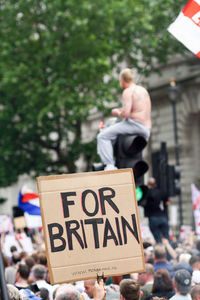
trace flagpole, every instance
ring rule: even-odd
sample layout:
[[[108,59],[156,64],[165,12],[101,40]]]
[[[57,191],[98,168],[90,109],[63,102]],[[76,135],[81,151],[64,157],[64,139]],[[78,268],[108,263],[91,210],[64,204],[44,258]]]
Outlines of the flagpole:
[[[175,156],[176,166],[178,167],[180,166],[179,155],[179,149],[178,136],[177,119],[176,104],[179,91],[173,78],[172,78],[170,82],[169,93],[169,97],[172,105],[173,115],[174,136],[175,150]],[[182,198],[181,189],[180,192],[178,199],[179,209],[179,217],[180,229],[183,224],[183,213],[182,202]]]

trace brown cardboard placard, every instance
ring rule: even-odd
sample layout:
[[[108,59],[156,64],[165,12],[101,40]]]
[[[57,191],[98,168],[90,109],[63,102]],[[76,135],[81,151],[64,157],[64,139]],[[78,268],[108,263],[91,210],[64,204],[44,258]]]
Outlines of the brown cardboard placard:
[[[96,278],[97,274],[107,276],[111,276],[144,271],[144,260],[143,249],[140,230],[134,181],[132,169],[123,169],[119,170],[94,172],[38,177],[37,182],[40,204],[48,262],[50,273],[50,279],[52,284],[72,281],[83,280],[89,278]]]
[[[26,221],[24,216],[19,216],[21,217],[15,217],[13,221],[14,221],[15,230],[16,229],[22,229],[26,227]]]

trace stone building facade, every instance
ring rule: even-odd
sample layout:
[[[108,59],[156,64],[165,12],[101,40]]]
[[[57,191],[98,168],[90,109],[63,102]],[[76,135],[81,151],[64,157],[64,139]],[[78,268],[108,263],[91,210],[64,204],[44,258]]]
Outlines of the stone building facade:
[[[180,92],[177,99],[176,106],[179,157],[181,172],[182,207],[183,217],[183,225],[193,225],[194,223],[191,193],[191,184],[195,183],[198,188],[200,188],[200,60],[193,56],[186,59],[180,58],[173,61],[169,64],[160,69],[161,73],[159,74],[153,74],[148,81],[148,89],[151,95],[152,103],[152,133],[148,148],[148,153],[158,150],[162,141],[166,142],[167,144],[168,157],[169,163],[174,165],[176,163],[175,154],[174,127],[172,109],[172,105],[169,99],[168,89],[171,78],[175,80]],[[177,206],[178,218],[180,212],[179,197],[173,197],[171,200],[171,204]],[[151,158],[147,157],[150,162]]]
[[[151,167],[151,154],[151,153],[160,149],[161,142],[167,142],[168,160],[170,164],[175,164],[175,154],[174,133],[172,107],[168,95],[169,80],[173,77],[180,91],[177,101],[177,121],[181,177],[182,200],[183,214],[183,224],[188,225],[194,225],[193,213],[191,195],[191,183],[195,183],[200,189],[200,60],[193,55],[185,58],[172,59],[170,63],[160,68],[160,73],[151,74],[150,78],[144,80],[142,85],[146,86],[150,93],[152,101],[152,132],[150,140],[147,147],[144,152],[145,157]],[[0,204],[1,214],[12,214],[12,206],[17,204],[17,195],[21,186],[24,182],[34,187],[35,183],[31,182],[26,176],[22,176],[19,182],[12,187],[4,189],[0,189],[0,197],[5,197],[9,200],[4,204]],[[103,119],[100,114],[94,111],[82,128],[83,136],[84,141],[89,140],[97,134],[99,122]],[[172,205],[176,207],[179,215],[179,199],[175,197],[171,199]],[[80,173],[84,169],[84,161],[80,159],[78,163]],[[152,175],[151,168],[145,178]]]

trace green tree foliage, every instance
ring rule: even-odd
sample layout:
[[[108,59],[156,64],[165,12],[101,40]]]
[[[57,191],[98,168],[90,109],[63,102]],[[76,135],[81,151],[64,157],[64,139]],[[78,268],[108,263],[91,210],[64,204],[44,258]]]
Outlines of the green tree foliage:
[[[84,144],[82,137],[82,123],[86,121],[92,108],[96,108],[106,114],[105,102],[113,101],[116,97],[118,83],[116,78],[112,75],[119,71],[119,63],[125,61],[131,66],[146,74],[153,70],[155,61],[164,63],[168,56],[177,51],[179,45],[167,32],[167,27],[174,19],[183,5],[183,1],[163,0],[156,1],[142,0],[100,0],[64,0],[1,0],[0,69],[0,128],[1,132],[0,147],[0,186],[7,186],[16,181],[19,175],[24,173],[37,175],[67,172],[77,172],[75,163],[81,154],[86,158],[88,171],[96,152],[95,140]],[[104,80],[106,74],[109,80]]]

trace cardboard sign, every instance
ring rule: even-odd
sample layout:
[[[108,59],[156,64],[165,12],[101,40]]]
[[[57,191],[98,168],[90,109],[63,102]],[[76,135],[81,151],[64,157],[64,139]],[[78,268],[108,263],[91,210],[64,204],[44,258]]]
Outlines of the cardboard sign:
[[[25,218],[24,216],[20,216],[22,217],[18,217],[14,218],[14,223],[15,229],[22,229],[26,227],[26,223]]]
[[[132,170],[130,169],[122,169],[120,170],[112,171],[90,172],[65,175],[38,177],[37,181],[44,234],[47,252],[47,256],[50,272],[50,279],[52,284],[94,278],[98,275],[111,276],[144,271],[144,259],[135,191],[135,187]]]

